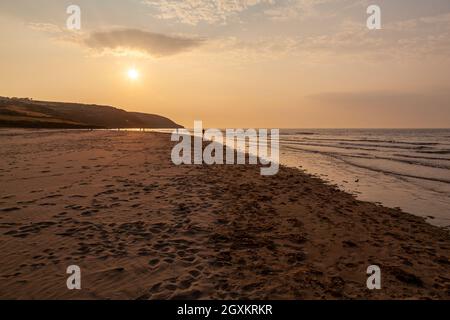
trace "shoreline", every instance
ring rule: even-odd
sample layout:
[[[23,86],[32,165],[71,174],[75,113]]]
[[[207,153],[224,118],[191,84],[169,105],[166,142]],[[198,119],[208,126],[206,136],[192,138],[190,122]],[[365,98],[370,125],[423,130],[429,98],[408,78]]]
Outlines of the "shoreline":
[[[321,160],[327,157],[340,161],[338,167],[334,169],[332,164],[324,170],[323,164],[319,169],[311,167],[311,157],[307,166],[303,161],[293,165],[292,160],[286,161],[292,163],[287,167],[297,168],[306,174],[319,178],[326,184],[332,187],[336,187],[343,191],[352,195],[358,200],[370,202],[379,205],[392,209],[399,209],[404,212],[423,218],[428,223],[435,226],[450,230],[450,223],[445,205],[441,205],[437,207],[430,208],[433,204],[432,198],[428,198],[426,202],[422,198],[419,203],[416,199],[412,199],[414,195],[411,190],[407,191],[401,188],[402,184],[406,186],[414,185],[414,181],[403,179],[405,176],[390,172],[388,173],[371,168],[347,163],[335,157],[327,155],[322,155],[320,159],[315,152],[308,152],[314,155],[316,160]],[[385,182],[391,182],[391,187],[395,187],[392,191],[396,192],[397,198],[391,193],[387,191],[378,189],[373,183],[376,179],[373,177],[367,177],[367,171],[379,177],[387,174],[387,181],[380,181],[379,187]],[[420,195],[424,199],[428,195],[423,192],[431,193],[435,192],[435,188],[423,189],[419,186],[414,191],[416,195]],[[355,168],[362,170],[359,174],[351,171]],[[362,187],[360,181],[365,181]],[[308,151],[301,150],[306,154]],[[396,179],[398,183],[394,184]]]
[[[301,170],[280,165],[280,173],[271,177],[259,176],[259,166],[247,165],[173,165],[170,160],[171,143],[166,134],[153,132],[146,135],[128,131],[43,132],[37,137],[16,136],[0,142],[2,156],[0,214],[2,263],[0,269],[0,298],[65,299],[382,299],[450,299],[450,235],[448,230],[431,225],[418,216],[362,201]],[[82,291],[69,291],[65,286],[65,267],[70,264],[79,264],[82,270]],[[379,265],[382,273],[382,290],[366,289],[367,267],[373,264]]]

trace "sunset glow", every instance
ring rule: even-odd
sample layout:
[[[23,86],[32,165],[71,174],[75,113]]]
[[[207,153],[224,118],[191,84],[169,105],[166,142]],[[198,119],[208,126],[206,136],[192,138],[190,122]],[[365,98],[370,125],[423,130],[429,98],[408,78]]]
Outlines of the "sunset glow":
[[[138,313],[163,314],[166,319],[282,319],[334,310],[324,305],[328,299],[346,317],[353,314],[385,317],[389,310],[381,306],[382,301],[450,300],[450,0],[86,0],[4,1],[0,1],[0,290],[2,306],[16,300],[145,301]],[[373,300],[358,313],[335,300]],[[103,317],[107,309],[130,318],[134,308],[115,307],[109,304],[98,312]],[[420,312],[433,319],[424,305],[407,304],[400,311]],[[82,318],[89,312],[83,307],[71,309],[69,316]],[[33,305],[33,310],[50,315],[49,308]],[[10,311],[23,310],[13,303]]]
[[[258,0],[228,1],[221,0],[157,1],[79,1],[81,16],[80,30],[67,29],[66,19],[76,28],[76,24],[60,1],[49,0],[47,6],[37,6],[31,10],[22,10],[29,2],[25,0],[0,2],[0,69],[2,73],[0,84],[4,96],[30,97],[46,100],[118,105],[126,110],[162,114],[187,127],[201,117],[207,126],[217,127],[344,128],[385,128],[448,127],[450,114],[450,60],[449,56],[450,2],[446,0],[419,1],[415,0],[381,1],[382,19],[381,30],[367,28],[366,23],[370,17],[366,1],[329,0],[317,1],[280,1]],[[41,83],[55,83],[56,86],[42,86]],[[145,70],[151,70],[151,87],[149,78]],[[82,83],[75,91],[74,83]]]

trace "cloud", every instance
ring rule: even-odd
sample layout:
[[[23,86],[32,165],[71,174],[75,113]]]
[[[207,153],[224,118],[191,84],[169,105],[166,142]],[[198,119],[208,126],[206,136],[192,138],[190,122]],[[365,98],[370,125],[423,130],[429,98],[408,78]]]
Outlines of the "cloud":
[[[361,7],[358,9],[365,10],[369,4],[368,0],[286,0],[282,1],[274,1],[272,7],[264,10],[264,14],[271,20],[276,21],[303,20],[306,18],[314,18],[322,21],[340,15],[346,14],[346,11],[356,7]]]
[[[58,26],[54,24],[48,23],[41,23],[31,22],[26,25],[29,27],[29,28],[35,31],[43,32],[53,34],[58,34],[64,31]]]
[[[322,19],[335,13],[324,11],[324,6],[339,6],[340,10],[347,9],[365,2],[368,0],[142,0],[143,3],[158,11],[155,16],[161,19],[173,19],[186,24],[196,25],[201,22],[226,24],[229,19],[253,7],[260,6],[261,12],[267,17],[272,20],[279,21],[298,19],[298,18],[315,16]]]
[[[270,4],[274,3],[274,0],[180,0],[144,0],[141,2],[153,8],[158,12],[156,16],[161,19],[173,19],[186,24],[195,25],[203,21],[211,24],[216,23],[220,23],[225,24],[229,18],[252,7],[263,3]]]
[[[304,64],[336,64],[349,61],[382,64],[388,61],[432,61],[438,58],[445,62],[450,61],[448,53],[450,49],[450,14],[445,13],[385,23],[382,30],[373,31],[366,28],[366,19],[354,20],[346,19],[320,33],[281,34],[277,36],[269,35],[263,35],[250,38],[231,37],[219,39],[211,39],[209,43],[217,53],[226,52],[228,57],[232,57],[243,63],[259,60],[283,59],[289,56],[295,57]],[[318,0],[314,2],[310,0],[298,1],[306,8],[314,8],[314,4],[320,3],[325,4],[330,0]],[[290,18],[289,12],[279,17]],[[270,14],[269,19],[279,16]]]
[[[93,32],[84,40],[84,44],[90,48],[101,51],[137,51],[155,57],[169,56],[190,50],[203,44],[205,40],[201,39],[183,37],[179,36],[173,36],[145,31],[137,29],[122,29],[120,30],[116,30]]]
[[[385,24],[382,30],[372,31],[367,29],[364,22],[345,21],[332,32],[321,34],[292,37],[281,42],[277,40],[286,50],[296,55],[308,56],[311,61],[321,62],[334,61],[339,58],[349,58],[361,61],[382,63],[388,60],[398,61],[432,59],[438,57],[448,61],[450,49],[450,14],[440,14],[436,15],[400,21]],[[270,39],[268,43],[273,43]]]
[[[365,19],[353,20],[347,19],[319,33],[310,33],[267,35],[263,34],[250,38],[218,36],[210,37],[207,41],[194,37],[184,37],[154,33],[138,29],[115,29],[111,30],[74,33],[48,23],[29,23],[29,28],[47,33],[56,40],[73,43],[92,49],[96,54],[131,55],[161,57],[185,52],[207,43],[201,50],[215,55],[226,54],[228,60],[232,58],[239,63],[252,61],[283,58],[289,56],[297,57],[304,63],[314,64],[338,63],[339,59],[376,63],[382,63],[386,61],[407,61],[439,58],[447,62],[449,58],[450,46],[450,12],[384,23],[382,30],[370,31],[365,24]],[[319,11],[315,6],[329,4],[331,0],[286,0],[289,2],[280,2],[273,0],[219,1],[189,0],[185,1],[163,0],[159,4],[165,1],[173,3],[174,12],[180,20],[184,17],[194,23],[201,21],[222,21],[231,15],[264,2],[270,3],[269,8],[277,9],[283,4],[287,9],[287,4],[296,4],[308,12]],[[288,12],[279,16],[273,12],[265,18],[276,19],[289,16]],[[335,0],[343,4],[347,0]],[[192,7],[201,9],[195,10],[187,10]],[[216,10],[216,6],[220,6],[221,10]]]
[[[138,29],[118,29],[102,31],[94,31],[89,33],[80,31],[70,31],[50,23],[39,23],[33,22],[26,25],[34,31],[46,33],[56,42],[74,44],[88,48],[102,54],[107,53],[119,56],[133,55],[158,57],[169,56],[184,52],[204,44],[207,40],[198,38],[169,35],[151,32]]]

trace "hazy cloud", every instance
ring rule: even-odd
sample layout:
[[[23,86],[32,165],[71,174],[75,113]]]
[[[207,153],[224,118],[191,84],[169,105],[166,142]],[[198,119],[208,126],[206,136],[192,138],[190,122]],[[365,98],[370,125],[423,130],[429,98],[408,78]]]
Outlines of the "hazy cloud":
[[[382,30],[375,32],[367,29],[364,22],[345,21],[332,32],[321,34],[300,36],[276,37],[261,39],[252,46],[248,43],[239,43],[235,46],[248,49],[252,47],[260,52],[268,52],[266,49],[277,48],[276,52],[290,53],[294,55],[307,56],[309,61],[322,63],[327,61],[332,62],[341,57],[354,59],[369,62],[384,62],[388,60],[400,60],[411,59],[415,60],[438,57],[448,60],[450,49],[450,14],[439,14],[434,16],[420,17],[415,19],[403,20],[385,24]]]
[[[226,53],[228,58],[233,58],[239,63],[250,60],[267,59],[276,59],[290,55],[297,57],[308,63],[334,63],[341,58],[369,62],[383,62],[389,60],[405,61],[439,57],[449,61],[450,43],[450,13],[444,11],[432,15],[386,21],[383,25],[383,29],[375,32],[367,29],[365,22],[364,0],[187,0],[183,1],[167,0],[140,0],[155,8],[161,19],[173,19],[194,25],[202,21],[210,23],[220,23],[237,14],[254,7],[253,12],[259,12],[261,18],[279,20],[309,16],[323,20],[327,15],[335,12],[334,7],[338,5],[347,8],[358,6],[361,14],[359,18],[334,19],[335,25],[321,27],[319,32],[303,32],[285,34],[261,33],[248,37],[216,35],[209,35],[208,45],[203,48],[205,52]],[[157,57],[173,55],[201,46],[205,41],[194,37],[183,37],[154,33],[138,29],[128,29],[104,31],[83,31],[78,34],[49,23],[29,23],[29,28],[47,33],[55,39],[80,44],[101,53],[111,53],[117,55],[141,54]]]
[[[109,50],[113,51],[118,50],[128,50],[141,52],[155,57],[168,56],[184,52],[201,45],[205,41],[201,39],[189,38],[178,36],[173,36],[145,31],[136,29],[123,29],[121,30],[117,30],[93,32],[84,40],[84,44],[90,48],[102,51]]]
[[[33,30],[36,31],[44,32],[52,34],[58,34],[63,32],[63,30],[58,26],[54,24],[50,23],[40,23],[32,22],[27,24],[28,27]]]
[[[209,23],[226,23],[227,19],[249,8],[262,3],[274,4],[274,0],[180,0],[145,0],[141,2],[157,10],[156,17],[163,19],[174,19],[187,24],[195,25],[202,21]]]
[[[366,0],[288,0],[286,1],[280,1],[274,2],[275,5],[270,8],[265,10],[264,13],[269,19],[277,21],[283,21],[308,17],[315,17],[321,19],[321,20],[336,15],[335,11],[330,8],[326,9],[327,6],[338,7],[340,12],[352,7],[362,5]]]

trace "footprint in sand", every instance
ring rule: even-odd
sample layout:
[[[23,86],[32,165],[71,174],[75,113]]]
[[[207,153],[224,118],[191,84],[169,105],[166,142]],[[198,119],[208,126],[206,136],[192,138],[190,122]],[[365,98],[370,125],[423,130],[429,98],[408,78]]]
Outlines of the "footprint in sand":
[[[150,266],[154,267],[158,265],[159,265],[160,260],[156,258],[151,260],[150,259],[149,264]]]

